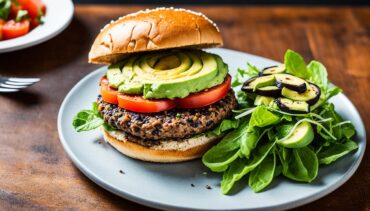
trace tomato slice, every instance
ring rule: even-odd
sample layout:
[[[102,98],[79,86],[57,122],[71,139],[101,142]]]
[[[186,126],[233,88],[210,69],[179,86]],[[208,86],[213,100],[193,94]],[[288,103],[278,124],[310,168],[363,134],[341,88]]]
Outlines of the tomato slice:
[[[10,39],[25,35],[26,34],[29,32],[30,28],[30,22],[26,20],[25,21],[17,22],[14,20],[8,20],[3,27],[2,31],[4,40],[5,39]]]
[[[27,10],[30,17],[31,18],[36,18],[45,15],[46,9],[46,7],[44,3],[40,0],[19,0],[19,2],[23,9]]]
[[[103,77],[100,82],[100,92],[104,101],[113,104],[118,104],[118,101],[117,96],[118,92],[117,89],[112,88],[109,86],[107,78]]]
[[[173,100],[149,100],[145,99],[141,96],[134,95],[118,94],[118,106],[126,109],[131,111],[143,113],[150,113],[159,112],[171,109],[175,107],[177,103]]]
[[[175,107],[184,108],[197,108],[206,106],[214,103],[220,100],[226,96],[231,86],[231,77],[228,75],[223,83],[219,85],[198,93],[190,95],[187,97],[182,99],[170,100],[163,99],[159,100],[152,100],[146,99],[141,96],[137,95],[129,95],[120,93],[115,89],[110,87],[107,78],[103,77],[100,82],[101,87],[100,90],[102,97],[104,101],[113,104],[118,104],[119,107],[124,108],[131,111],[143,113],[152,113],[159,112],[171,109]]]
[[[0,41],[3,39],[2,32],[3,25],[5,24],[5,21],[1,19],[0,20]]]
[[[211,88],[207,90],[202,91],[198,93],[192,94],[182,99],[178,99],[177,102],[177,107],[182,108],[197,108],[207,106],[212,104],[220,100],[226,96],[231,86],[231,77],[228,75],[223,83],[217,86]]]

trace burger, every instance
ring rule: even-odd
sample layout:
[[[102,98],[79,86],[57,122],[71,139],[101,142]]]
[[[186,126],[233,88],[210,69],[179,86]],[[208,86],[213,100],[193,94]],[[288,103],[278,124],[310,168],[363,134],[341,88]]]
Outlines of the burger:
[[[222,136],[209,132],[232,114],[232,110],[237,106],[235,95],[231,88],[231,78],[228,74],[228,67],[220,56],[201,50],[203,48],[222,46],[223,42],[220,32],[216,25],[203,14],[184,9],[164,8],[159,8],[137,12],[124,16],[108,24],[100,31],[93,44],[89,53],[89,62],[97,64],[109,64],[106,73],[100,80],[100,93],[92,111],[83,110],[75,118],[73,124],[77,131],[89,130],[100,126],[105,140],[120,152],[127,156],[140,160],[165,163],[185,161],[201,157],[207,150],[219,141]]]

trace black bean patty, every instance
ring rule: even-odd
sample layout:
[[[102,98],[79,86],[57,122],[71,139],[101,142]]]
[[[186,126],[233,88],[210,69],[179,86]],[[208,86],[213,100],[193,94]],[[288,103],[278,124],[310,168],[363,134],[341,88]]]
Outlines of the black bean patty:
[[[104,102],[100,95],[98,98],[98,108],[105,121],[111,126],[121,130],[131,135],[144,139],[149,139],[153,140],[166,139],[187,138],[204,132],[219,124],[222,120],[230,116],[237,103],[234,92],[231,89],[228,94],[222,99],[216,103],[205,107],[193,109],[181,109],[177,108],[162,112],[149,114],[132,112],[109,103]]]

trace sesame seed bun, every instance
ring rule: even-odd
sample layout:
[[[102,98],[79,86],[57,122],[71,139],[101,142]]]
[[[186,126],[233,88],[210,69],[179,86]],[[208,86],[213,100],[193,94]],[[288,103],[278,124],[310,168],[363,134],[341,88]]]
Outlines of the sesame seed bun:
[[[114,63],[122,59],[129,54],[138,52],[159,50],[184,47],[191,48],[201,48],[222,46],[223,43],[221,35],[217,27],[212,21],[202,14],[183,9],[165,8],[159,8],[155,9],[142,11],[124,16],[110,23],[103,28],[95,40],[89,53],[89,63],[108,64]]]

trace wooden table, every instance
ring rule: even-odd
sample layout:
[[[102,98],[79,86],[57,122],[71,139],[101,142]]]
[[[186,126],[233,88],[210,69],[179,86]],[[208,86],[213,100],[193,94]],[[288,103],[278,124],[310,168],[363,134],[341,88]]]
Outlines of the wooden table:
[[[43,44],[21,51],[0,55],[0,74],[19,76],[36,76],[42,78],[41,82],[23,92],[0,96],[0,210],[17,209],[65,209],[130,210],[145,209],[147,208],[123,199],[104,190],[92,182],[79,171],[68,158],[59,141],[57,130],[57,114],[62,101],[70,89],[83,77],[99,66],[87,64],[87,55],[93,40],[101,27],[112,19],[145,8],[137,6],[108,6],[78,5],[72,23],[62,34]],[[331,81],[342,88],[359,110],[365,123],[368,135],[370,131],[370,110],[368,106],[370,95],[370,8],[314,7],[231,7],[225,6],[215,7],[189,7],[204,13],[217,23],[221,29],[225,40],[225,47],[259,55],[281,61],[285,50],[289,48],[301,53],[307,60],[316,59],[324,63],[328,69]],[[352,178],[344,185],[329,195],[317,201],[299,208],[299,210],[370,210],[370,157],[365,154],[362,164]]]

